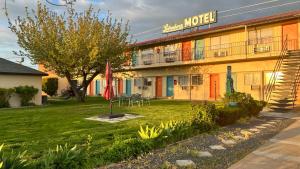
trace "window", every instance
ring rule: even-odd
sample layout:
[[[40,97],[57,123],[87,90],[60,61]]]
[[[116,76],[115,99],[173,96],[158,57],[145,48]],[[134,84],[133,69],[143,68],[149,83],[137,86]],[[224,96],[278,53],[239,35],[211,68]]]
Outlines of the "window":
[[[229,47],[230,40],[229,35],[222,35],[224,36],[212,37],[211,40],[211,49],[229,48],[227,47]]]
[[[178,84],[181,86],[187,86],[188,84],[188,76],[179,76],[178,80]]]
[[[151,47],[150,49],[145,49],[141,51],[141,56],[142,54],[143,59],[149,58],[154,55],[154,51]]]
[[[144,78],[144,86],[151,86],[152,84],[152,79],[150,78]]]
[[[259,85],[260,83],[260,74],[258,73],[246,73],[244,76],[244,84],[247,85]]]
[[[136,79],[134,79],[134,86],[141,87],[142,85],[142,79],[140,78]]]
[[[248,36],[249,41],[249,45],[260,44],[268,43],[272,42],[273,31],[272,28],[264,28],[266,29],[261,29],[249,31],[248,35],[249,37]]]
[[[164,46],[164,56],[167,56],[176,54],[176,53],[178,49],[177,50],[177,45],[175,44],[172,44]]]
[[[203,83],[203,75],[192,75],[192,85],[194,86],[198,85],[202,85]]]

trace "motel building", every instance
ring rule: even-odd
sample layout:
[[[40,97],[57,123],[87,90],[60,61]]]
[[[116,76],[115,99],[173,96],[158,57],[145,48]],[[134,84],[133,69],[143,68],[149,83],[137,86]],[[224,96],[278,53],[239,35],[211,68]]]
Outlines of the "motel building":
[[[231,74],[235,91],[248,93],[258,100],[277,100],[280,105],[280,100],[298,100],[294,103],[300,103],[300,97],[297,99],[300,61],[298,50],[300,46],[299,42],[300,30],[300,11],[295,11],[284,13],[227,24],[219,26],[212,26],[217,20],[217,12],[213,11],[190,18],[183,19],[181,23],[163,25],[163,33],[169,33],[175,31],[179,33],[173,33],[160,38],[144,41],[132,45],[132,55],[130,63],[124,66],[124,70],[121,72],[114,73],[114,91],[117,96],[125,95],[129,96],[136,93],[140,93],[143,97],[158,98],[165,98],[177,100],[208,100],[212,101],[221,99],[224,95],[226,91],[227,68],[231,67],[232,72]],[[88,90],[88,95],[93,96],[103,95],[105,85],[105,81],[103,77],[98,76],[90,84]],[[188,32],[180,31],[194,27],[200,27],[199,29]],[[199,26],[212,24],[211,26],[205,29]]]

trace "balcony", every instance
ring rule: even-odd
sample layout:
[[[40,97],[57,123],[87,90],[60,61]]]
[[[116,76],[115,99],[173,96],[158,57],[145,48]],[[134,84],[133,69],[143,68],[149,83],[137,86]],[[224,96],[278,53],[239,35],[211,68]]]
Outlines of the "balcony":
[[[267,58],[279,56],[281,51],[283,42],[281,37],[272,37],[274,38],[261,39],[249,41],[245,41],[225,44],[216,45],[212,46],[206,46],[198,49],[192,48],[189,50],[185,50],[180,49],[176,50],[159,52],[159,53],[154,52],[149,54],[142,54],[139,58],[141,59],[139,63],[135,65],[131,65],[130,69],[140,69],[157,67],[185,65],[198,64],[205,63],[222,62],[226,61],[228,62],[237,60],[250,59]],[[293,40],[288,40],[287,43],[289,50],[299,49],[298,39]]]

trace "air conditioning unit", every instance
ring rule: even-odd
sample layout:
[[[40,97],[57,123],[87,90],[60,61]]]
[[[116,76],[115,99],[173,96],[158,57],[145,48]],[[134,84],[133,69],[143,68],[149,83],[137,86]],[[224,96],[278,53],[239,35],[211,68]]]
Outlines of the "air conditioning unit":
[[[171,62],[175,62],[175,57],[167,57],[166,59],[165,57],[165,62],[170,63]]]
[[[144,65],[151,65],[152,63],[152,61],[150,60],[146,60],[145,62],[144,60]]]
[[[228,56],[228,52],[226,51],[217,51],[215,52],[214,53],[214,57],[223,57]]]
[[[254,47],[254,53],[261,53],[270,52],[271,51],[271,47],[269,46],[258,46]]]

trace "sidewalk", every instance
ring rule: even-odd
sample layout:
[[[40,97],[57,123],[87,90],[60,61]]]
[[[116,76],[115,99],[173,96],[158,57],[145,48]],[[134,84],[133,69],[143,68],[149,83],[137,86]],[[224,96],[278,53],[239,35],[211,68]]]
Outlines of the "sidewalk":
[[[300,169],[300,113],[296,114],[290,113],[266,113],[263,115],[269,116],[273,116],[289,118],[295,119],[296,121],[288,127],[286,128],[273,138],[269,140],[269,142],[259,148],[241,160],[230,167],[229,169]]]

